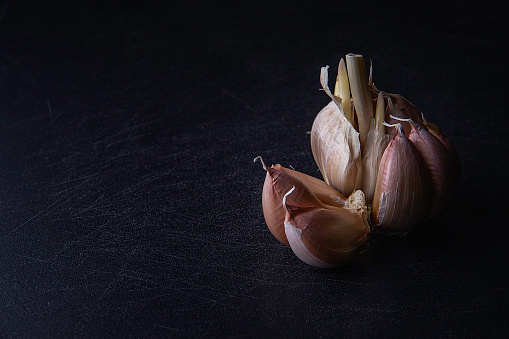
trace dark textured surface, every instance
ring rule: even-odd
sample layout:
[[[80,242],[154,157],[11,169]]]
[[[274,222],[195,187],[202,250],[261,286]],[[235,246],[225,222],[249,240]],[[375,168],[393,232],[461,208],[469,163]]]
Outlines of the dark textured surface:
[[[290,3],[239,5],[220,2],[161,7],[142,3],[114,6],[91,2],[79,5],[11,2],[0,23],[0,335],[8,337],[129,336],[237,337],[275,335],[289,337],[385,336],[506,337],[509,333],[507,318],[509,298],[506,206],[508,183],[506,165],[509,144],[507,139],[508,75],[500,7],[483,7],[471,3],[353,4],[347,5],[319,3],[308,8]],[[317,112],[328,102],[318,80],[320,66],[336,64],[347,52],[358,52],[373,60],[375,84],[381,89],[405,95],[453,139],[461,155],[463,170],[459,191],[448,212],[402,239],[372,237],[369,249],[347,267],[323,271],[303,264],[271,235],[264,223],[260,202],[264,173],[260,165],[251,163],[255,156],[318,176],[310,149],[308,131]]]

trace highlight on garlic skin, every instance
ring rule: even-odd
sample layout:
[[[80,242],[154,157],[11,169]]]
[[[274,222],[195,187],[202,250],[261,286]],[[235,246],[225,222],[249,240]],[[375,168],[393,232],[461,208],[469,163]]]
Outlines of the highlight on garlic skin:
[[[371,222],[373,229],[384,232],[405,234],[414,226],[436,216],[449,202],[458,183],[460,170],[460,164],[458,154],[451,141],[433,124],[427,121],[419,110],[401,95],[381,91],[374,85],[372,75],[372,66],[368,77],[363,57],[357,54],[347,54],[346,59],[346,66],[343,58],[339,64],[334,94],[330,90],[328,84],[328,66],[322,68],[320,78],[323,89],[332,100],[316,115],[311,132],[311,146],[314,158],[325,181],[346,196],[355,190],[361,190],[365,193],[367,205],[371,207]]]

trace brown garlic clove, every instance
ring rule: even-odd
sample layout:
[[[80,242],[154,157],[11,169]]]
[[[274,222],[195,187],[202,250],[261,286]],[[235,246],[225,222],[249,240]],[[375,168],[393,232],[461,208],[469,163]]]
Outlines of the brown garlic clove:
[[[358,254],[362,244],[366,241],[368,232],[368,224],[364,196],[361,191],[354,192],[349,199],[348,207],[317,206],[311,207],[303,207],[301,202],[306,199],[302,194],[302,190],[293,188],[284,196],[283,205],[286,210],[285,223],[285,232],[291,248],[301,260],[315,267],[326,268],[338,267],[345,264]]]
[[[255,161],[259,159],[262,163],[263,167],[267,171],[262,193],[262,206],[265,220],[269,229],[276,239],[285,244],[289,245],[284,228],[284,222],[286,211],[281,204],[284,196],[292,187],[296,187],[304,193],[301,194],[307,198],[299,203],[303,208],[319,205],[327,205],[338,206],[343,204],[347,204],[348,199],[339,192],[320,180],[300,172],[285,168],[278,164],[271,167],[266,167],[261,157],[256,157]]]
[[[406,234],[413,226],[426,220],[426,216],[430,203],[431,193],[429,179],[425,165],[414,145],[405,135],[400,124],[388,125],[397,128],[396,133],[386,149],[380,162],[372,207],[371,218],[375,229],[393,233]]]
[[[411,131],[408,137],[414,145],[426,166],[432,191],[431,205],[428,214],[428,218],[433,218],[444,209],[455,191],[456,179],[455,165],[451,156],[445,147],[428,129],[417,124],[411,119],[404,119],[396,118],[394,119],[408,122],[411,128]]]

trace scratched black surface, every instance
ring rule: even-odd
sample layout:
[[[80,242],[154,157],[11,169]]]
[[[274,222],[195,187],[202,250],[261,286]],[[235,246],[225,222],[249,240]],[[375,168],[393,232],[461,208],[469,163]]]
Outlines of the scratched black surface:
[[[500,9],[462,2],[450,5],[419,2],[384,5],[375,3],[342,5],[319,2],[307,8],[284,1],[277,4],[236,5],[225,2],[159,6],[141,3],[115,5],[24,2],[8,4],[0,24],[0,334],[6,337],[98,337],[106,335],[137,337],[242,337],[429,336],[444,337],[507,336],[508,289],[506,211],[508,139],[507,114],[507,69]],[[315,114],[329,101],[320,88],[318,77],[321,65],[336,65],[340,56],[352,51],[373,59],[377,87],[407,96],[454,140],[461,156],[463,169],[460,189],[448,212],[402,239],[371,237],[369,250],[347,267],[324,271],[307,266],[273,238],[264,223],[260,200],[264,171],[251,160],[261,154],[266,162],[290,165],[306,173],[319,176],[311,154],[308,134]]]

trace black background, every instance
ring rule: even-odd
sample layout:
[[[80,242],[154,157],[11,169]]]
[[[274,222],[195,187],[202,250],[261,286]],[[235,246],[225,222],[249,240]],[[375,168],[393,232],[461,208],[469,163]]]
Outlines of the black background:
[[[466,1],[438,2],[315,2],[311,5],[291,2],[199,2],[159,5],[143,2],[107,4],[100,2],[2,2],[0,29],[0,334],[7,337],[97,336],[168,337],[350,336],[503,337],[508,335],[507,194],[508,75],[504,7]],[[265,171],[251,160],[260,154],[267,163],[279,163],[318,177],[307,135],[317,112],[330,100],[320,89],[319,74],[321,66],[331,65],[331,79],[340,57],[352,51],[373,60],[375,84],[382,90],[403,94],[449,135],[458,148],[462,162],[461,186],[447,212],[401,239],[371,236],[369,249],[347,267],[325,271],[305,265],[271,235],[262,219],[261,194]]]

